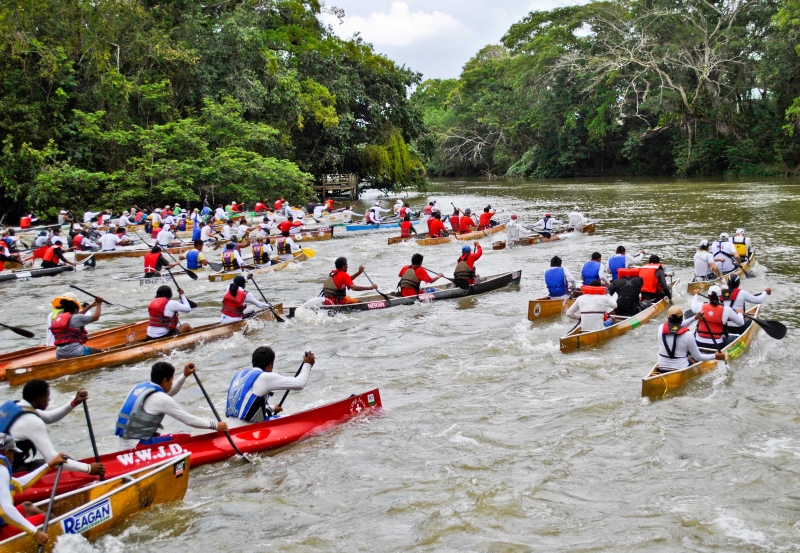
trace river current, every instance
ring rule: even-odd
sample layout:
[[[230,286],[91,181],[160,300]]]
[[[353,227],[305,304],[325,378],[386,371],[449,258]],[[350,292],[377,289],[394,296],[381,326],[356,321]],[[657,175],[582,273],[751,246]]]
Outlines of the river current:
[[[289,447],[256,456],[253,466],[237,460],[192,469],[186,500],[154,509],[91,544],[80,536],[60,539],[58,553],[186,551],[253,552],[381,551],[502,552],[551,551],[796,551],[800,549],[800,457],[797,326],[800,184],[796,181],[632,181],[620,180],[504,181],[436,181],[428,193],[407,198],[413,207],[435,198],[446,214],[451,202],[480,212],[488,203],[531,224],[547,210],[563,220],[575,204],[598,223],[596,232],[560,242],[493,251],[490,244],[505,234],[481,240],[485,254],[477,265],[480,276],[522,269],[522,285],[472,298],[330,317],[305,308],[285,324],[266,324],[256,331],[167,356],[177,368],[194,361],[219,410],[234,372],[249,365],[253,348],[268,344],[277,351],[276,372],[293,375],[305,350],[314,350],[317,361],[306,390],[290,393],[285,405],[287,415],[379,387],[384,411],[357,419]],[[594,250],[607,260],[618,245],[655,254],[683,280],[674,299],[687,310],[690,300],[686,291],[697,241],[745,227],[757,248],[756,278],[743,280],[742,288],[752,292],[773,288],[761,314],[790,326],[783,342],[758,333],[748,353],[655,402],[640,398],[641,380],[657,358],[656,327],[663,317],[616,339],[566,355],[559,352],[559,338],[573,326],[564,316],[532,324],[526,317],[528,300],[546,295],[542,274],[556,254],[575,275]],[[316,296],[336,257],[347,255],[352,273],[361,264],[384,292],[395,288],[398,270],[419,250],[427,268],[451,274],[463,242],[421,248],[412,243],[386,246],[390,233],[354,234],[311,244],[317,258],[258,280],[270,301],[300,306]],[[149,293],[118,290],[112,277],[140,271],[142,259],[99,261],[95,271],[0,285],[2,322],[28,328],[42,338],[50,301],[74,283],[134,309],[105,308],[95,330],[145,319]],[[52,407],[70,400],[78,389],[87,388],[100,452],[115,450],[114,420],[131,387],[149,378],[150,361],[53,380]],[[92,455],[82,413],[78,410],[48,429],[58,449],[78,458]],[[200,308],[181,319],[197,324],[216,321],[225,285],[206,282],[185,287]],[[176,399],[191,413],[212,417],[198,386],[189,381]],[[0,352],[37,344],[3,330]],[[1,385],[0,401],[18,398],[22,389]],[[182,424],[167,419],[166,431],[184,430]]]

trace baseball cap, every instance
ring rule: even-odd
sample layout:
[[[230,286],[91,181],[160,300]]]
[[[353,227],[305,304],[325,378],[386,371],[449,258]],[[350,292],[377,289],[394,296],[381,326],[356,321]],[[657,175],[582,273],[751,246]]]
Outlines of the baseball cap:
[[[719,297],[723,296],[722,295],[722,291],[720,287],[721,286],[714,285],[709,288],[708,292],[709,296],[713,293],[714,293]]]
[[[516,220],[518,218],[516,214],[512,214],[511,217],[512,220]]]
[[[683,317],[684,312],[683,311],[681,307],[677,306],[673,306],[669,308],[668,313],[668,318],[677,317]]]
[[[720,234],[720,239],[728,239],[729,237],[728,233],[723,232],[723,233]]]
[[[66,210],[62,210],[61,209],[60,214],[66,214],[67,212]]]
[[[708,241],[704,239],[700,241],[699,246],[701,247],[705,247],[709,245]]]
[[[17,448],[15,440],[10,434],[0,433],[0,451],[8,451],[10,450],[19,453],[24,453],[19,449]]]

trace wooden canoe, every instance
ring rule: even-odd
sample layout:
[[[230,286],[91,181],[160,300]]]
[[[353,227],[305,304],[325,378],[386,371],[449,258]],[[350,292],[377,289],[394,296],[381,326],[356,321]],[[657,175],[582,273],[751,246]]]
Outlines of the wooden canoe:
[[[290,261],[283,261],[273,265],[264,266],[248,265],[245,267],[245,271],[218,272],[208,275],[208,280],[212,282],[220,282],[233,279],[237,276],[243,274],[250,273],[254,275],[267,274],[284,269],[293,263],[299,263],[309,259],[303,251],[293,252],[294,259]]]
[[[523,237],[510,245],[510,247],[523,246],[527,246],[554,241],[558,241],[575,234],[589,234],[594,233],[595,227],[595,223],[591,223],[583,227],[582,233],[575,233],[574,230],[570,230],[566,229],[552,234],[551,238],[546,238],[541,235],[534,235]],[[502,250],[508,245],[506,241],[493,242],[493,250]]]
[[[322,227],[314,230],[303,231],[299,233],[291,234],[290,238],[297,242],[310,242],[332,240],[334,232],[333,227]],[[273,239],[281,235],[271,235],[270,238]]]
[[[708,281],[692,281],[687,286],[688,293],[692,294],[696,291],[706,291],[711,285],[716,285],[724,287],[726,286],[727,278],[731,275],[737,275],[740,277],[744,277],[744,272],[745,270],[749,271],[755,264],[755,250],[754,248],[748,259],[742,263],[742,268],[737,268],[723,275],[723,279],[719,279]]]
[[[528,312],[528,320],[533,322],[560,314],[564,312],[574,303],[575,299],[571,298],[558,300],[554,300],[547,297],[529,301]]]
[[[660,372],[657,363],[642,380],[642,387],[641,396],[651,398],[662,398],[668,391],[679,387],[688,381],[717,368],[719,362],[715,360],[697,362],[686,368],[664,372]],[[759,328],[758,324],[752,322],[742,335],[722,350],[728,355],[729,360],[736,359],[746,351]],[[749,316],[758,318],[761,305],[756,305],[746,311]]]
[[[176,349],[226,337],[240,331],[246,331],[248,321],[257,319],[262,320],[274,320],[274,315],[267,309],[256,312],[253,317],[229,324],[213,323],[197,327],[192,331],[181,335],[146,341],[146,332],[135,341],[107,349],[99,353],[81,357],[34,364],[27,364],[22,367],[6,371],[6,376],[11,386],[21,385],[35,378],[52,379],[106,367],[112,367],[153,358]],[[282,313],[282,303],[273,306],[277,313]]]
[[[437,245],[454,241],[455,237],[452,235],[445,237],[430,238],[429,232],[408,237],[392,237],[388,239],[388,245],[392,245],[410,240],[414,240],[418,246],[430,246]]]
[[[504,231],[506,227],[506,224],[500,224],[483,230],[479,230],[467,233],[459,234],[454,236],[459,240],[476,240]]]
[[[6,371],[42,363],[55,362],[56,356],[56,346],[37,346],[0,355],[0,380],[6,380]],[[146,336],[148,321],[135,323],[112,328],[91,334],[86,346],[105,349],[133,342]]]
[[[669,304],[667,298],[664,298],[634,316],[628,317],[613,316],[618,322],[609,327],[589,332],[582,332],[579,326],[560,339],[560,349],[562,353],[568,353],[621,335],[646,323],[667,309]],[[680,283],[680,279],[669,285],[673,288]]]
[[[122,248],[116,250],[105,252],[99,251],[95,252],[85,251],[81,251],[75,252],[76,261],[81,261],[92,255],[98,260],[126,257],[143,257],[150,253],[151,248],[144,248],[126,249]],[[193,249],[193,245],[186,245],[167,248],[166,251],[174,255],[186,252]]]
[[[43,551],[53,551],[58,538],[65,534],[79,534],[90,540],[94,539],[123,524],[129,519],[157,505],[180,500],[185,496],[188,487],[191,453],[186,452],[136,471],[56,496],[47,533],[50,538]],[[36,553],[38,545],[30,534],[22,533],[0,542],[0,553]],[[45,512],[49,503],[49,498],[39,502],[35,505]]]

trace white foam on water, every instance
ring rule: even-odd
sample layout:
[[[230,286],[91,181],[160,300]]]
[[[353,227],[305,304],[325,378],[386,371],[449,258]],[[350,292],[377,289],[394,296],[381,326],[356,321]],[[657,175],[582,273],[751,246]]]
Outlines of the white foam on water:
[[[448,440],[453,443],[466,443],[471,444],[478,445],[477,441],[471,438],[467,437],[461,435],[461,433],[456,434]]]
[[[739,540],[746,543],[766,547],[770,545],[766,537],[763,532],[748,528],[742,520],[731,515],[723,514],[717,517],[713,522],[718,526],[726,536]]]

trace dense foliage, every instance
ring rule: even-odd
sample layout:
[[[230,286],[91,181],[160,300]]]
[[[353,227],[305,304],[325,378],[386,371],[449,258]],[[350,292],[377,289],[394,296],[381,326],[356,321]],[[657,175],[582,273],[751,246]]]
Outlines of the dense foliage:
[[[466,64],[459,79],[425,81],[412,98],[423,110],[431,133],[419,140],[419,147],[427,156],[427,169],[438,174],[484,174],[547,177],[613,174],[677,175],[752,174],[781,175],[800,170],[800,118],[800,2],[793,0],[612,0],[531,13],[507,32],[500,45],[487,46]]]
[[[419,83],[419,75],[377,54],[359,39],[345,41],[334,36],[317,18],[322,8],[318,0],[225,0],[209,5],[181,0],[9,0],[0,4],[0,196],[4,212],[32,208],[52,212],[57,208],[146,206],[172,200],[220,202],[234,200],[245,202],[281,195],[298,202],[311,196],[310,183],[327,173],[357,173],[384,186],[415,183],[424,176],[421,164],[407,145],[418,139],[423,125],[421,111],[408,100],[408,89]]]

